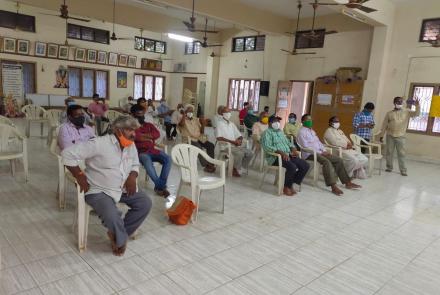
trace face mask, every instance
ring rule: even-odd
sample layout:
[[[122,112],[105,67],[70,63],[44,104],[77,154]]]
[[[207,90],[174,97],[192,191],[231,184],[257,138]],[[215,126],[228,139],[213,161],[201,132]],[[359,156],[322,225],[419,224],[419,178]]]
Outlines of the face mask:
[[[166,105],[166,101],[161,101],[161,105]]]
[[[118,136],[119,141],[121,146],[124,147],[124,148],[129,146],[133,144],[134,143],[133,141],[128,139],[121,133],[122,134]]]
[[[76,103],[73,101],[68,101],[67,104],[67,106],[75,105]]]
[[[313,124],[312,120],[308,120],[303,122],[303,126],[310,128],[314,125]]]
[[[296,122],[296,118],[289,118],[289,122],[292,124],[295,124]]]
[[[395,108],[398,109],[402,109],[403,105],[401,104],[395,104]]]
[[[275,123],[271,123],[273,124],[271,125],[273,129],[278,130],[279,130],[281,126],[280,122],[273,122]]]
[[[190,112],[186,114],[189,119],[192,119],[193,118],[193,114],[194,113]]]
[[[184,111],[184,108],[179,108],[179,111]]]
[[[336,123],[332,123],[333,128],[338,129],[340,128],[340,123],[338,122],[334,122]]]
[[[254,113],[254,111],[252,110],[248,110],[247,113],[251,115],[255,114]]]
[[[261,120],[262,123],[266,125],[267,123],[268,125],[269,118],[267,117],[263,117]]]
[[[138,119],[139,124],[141,124],[142,125],[145,121],[145,117],[143,116],[136,116],[137,121]]]
[[[83,127],[83,126],[85,122],[85,117],[83,116],[79,116],[81,117],[69,118],[70,122],[72,122],[72,124],[73,124],[77,127]]]
[[[229,120],[230,119],[232,114],[229,112],[227,113],[223,113],[223,117],[225,120]]]

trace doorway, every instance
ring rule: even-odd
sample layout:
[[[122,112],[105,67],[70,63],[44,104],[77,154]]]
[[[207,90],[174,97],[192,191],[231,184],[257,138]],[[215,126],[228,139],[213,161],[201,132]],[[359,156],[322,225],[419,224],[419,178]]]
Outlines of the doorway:
[[[196,108],[197,96],[197,78],[191,77],[183,77],[182,101],[183,104],[191,104],[195,106]]]

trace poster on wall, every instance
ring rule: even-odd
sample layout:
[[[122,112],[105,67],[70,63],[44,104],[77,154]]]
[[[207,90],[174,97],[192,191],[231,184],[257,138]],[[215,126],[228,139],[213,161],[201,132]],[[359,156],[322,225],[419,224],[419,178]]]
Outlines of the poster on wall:
[[[433,96],[432,99],[430,111],[429,116],[432,117],[440,117],[440,96]]]
[[[316,104],[321,105],[331,105],[332,103],[332,94],[318,94],[317,96],[317,100]]]
[[[344,104],[349,105],[353,105],[354,103],[354,96],[352,95],[343,95],[342,98],[341,103]]]
[[[117,88],[127,88],[127,72],[119,71],[117,73]]]
[[[60,66],[58,70],[56,72],[56,83],[54,86],[54,88],[68,88],[68,70],[64,66]]]
[[[287,108],[288,106],[288,99],[289,89],[287,88],[281,88],[279,92],[279,96],[278,103],[277,107],[280,108]]]
[[[2,78],[3,92],[4,96],[12,96],[12,98],[17,100],[20,105],[23,103],[24,94],[23,79],[23,69],[22,65],[14,64],[2,64]]]

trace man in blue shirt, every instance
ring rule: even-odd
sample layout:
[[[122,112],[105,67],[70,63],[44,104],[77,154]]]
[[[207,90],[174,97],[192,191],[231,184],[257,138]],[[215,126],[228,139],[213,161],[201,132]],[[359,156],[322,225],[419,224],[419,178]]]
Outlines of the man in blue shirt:
[[[175,128],[173,133],[171,133],[172,128],[171,115],[173,111],[167,106],[165,98],[160,101],[160,106],[157,108],[158,116],[164,120],[165,129],[166,131],[166,135],[168,140],[172,140],[177,134]]]
[[[375,107],[373,103],[369,102],[367,103],[366,103],[362,112],[356,113],[353,119],[353,125],[355,133],[356,134],[361,137],[367,141],[370,141],[372,136],[372,131],[374,128],[375,124],[374,119],[372,113],[373,112]]]

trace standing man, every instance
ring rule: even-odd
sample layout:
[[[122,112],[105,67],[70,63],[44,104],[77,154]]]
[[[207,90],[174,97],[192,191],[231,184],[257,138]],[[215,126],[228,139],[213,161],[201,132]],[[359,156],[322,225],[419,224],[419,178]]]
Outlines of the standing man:
[[[243,108],[244,109],[240,110],[239,115],[240,125],[243,125],[244,118],[245,118],[247,114],[249,109],[250,109],[249,103],[248,102],[244,102],[243,107]]]
[[[234,158],[233,177],[240,177],[241,167],[247,167],[253,155],[252,151],[242,146],[243,141],[243,137],[234,123],[230,121],[231,113],[228,107],[224,106],[223,107],[220,112],[222,116],[222,118],[218,120],[217,124],[216,133],[216,137],[218,141],[228,142],[232,145],[231,150]]]
[[[168,140],[172,140],[171,130],[172,130],[171,116],[172,112],[165,102],[167,101],[163,98],[160,102],[160,106],[157,109],[158,116],[164,120],[165,130],[166,128],[166,136]]]
[[[103,121],[107,121],[109,120],[104,117],[104,114],[109,110],[109,106],[106,103],[104,98],[99,98],[99,94],[95,93],[93,96],[93,102],[89,104],[88,109],[88,110],[93,116],[95,120],[95,123],[97,127],[97,132],[99,136],[102,135],[102,123]]]
[[[407,108],[403,107],[403,97],[395,97],[393,101],[394,105],[394,109],[388,112],[385,116],[380,134],[380,140],[382,143],[384,134],[386,133],[386,171],[390,173],[393,169],[394,150],[397,150],[397,155],[400,171],[402,176],[407,176],[407,169],[405,163],[405,143],[406,139],[405,136],[410,117],[420,116],[420,108],[419,102],[418,98],[413,101],[407,101]],[[416,110],[412,111],[412,105],[415,105]]]
[[[366,103],[362,112],[356,113],[353,119],[353,127],[355,134],[359,136],[368,142],[370,142],[372,137],[372,132],[375,126],[374,118],[372,114],[373,110],[374,112],[375,105],[371,102]],[[365,153],[366,149],[361,147],[362,153]]]
[[[97,213],[103,224],[108,230],[108,235],[111,241],[113,254],[121,257],[125,252],[128,238],[132,236],[146,218],[151,208],[151,200],[146,194],[137,190],[136,180],[139,172],[139,162],[136,148],[134,144],[135,130],[140,126],[134,118],[127,116],[120,116],[112,124],[112,133],[104,136],[95,138],[85,142],[73,145],[62,151],[63,162],[75,178],[82,191],[85,192],[85,200]],[[124,203],[130,208],[123,220],[116,205],[119,202]],[[83,172],[78,165],[79,161],[85,161],[86,168]]]
[[[59,130],[58,137],[58,145],[61,151],[68,147],[77,143],[89,141],[88,140],[95,137],[95,133],[93,128],[85,124],[85,117],[82,106],[78,105],[70,105],[67,109],[67,121],[61,125]]]
[[[293,188],[293,182],[300,186],[309,168],[309,164],[304,160],[299,157],[299,153],[280,129],[280,117],[272,117],[269,121],[269,128],[262,134],[261,143],[263,150],[267,153],[276,153],[282,156],[282,167],[286,168],[285,176],[285,180],[283,192],[286,196],[291,196],[297,193]],[[269,165],[278,165],[278,159],[272,155],[266,154],[266,160]]]

